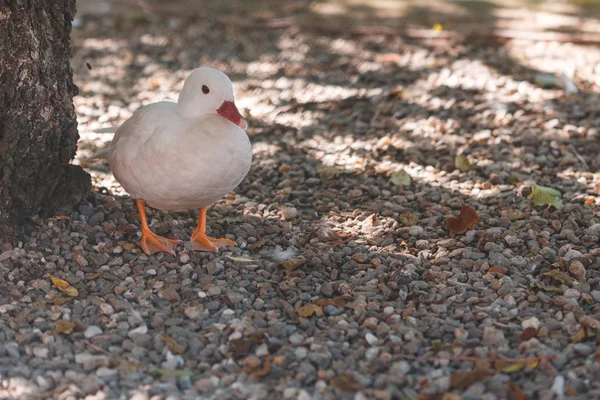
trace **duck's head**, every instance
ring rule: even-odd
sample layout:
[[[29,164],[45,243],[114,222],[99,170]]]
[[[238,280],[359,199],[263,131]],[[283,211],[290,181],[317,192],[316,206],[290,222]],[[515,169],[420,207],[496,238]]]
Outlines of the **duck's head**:
[[[231,81],[227,75],[220,71],[210,68],[203,67],[193,70],[186,80],[178,99],[178,108],[183,115],[189,118],[196,118],[204,116],[217,114],[237,125],[243,129],[247,129],[247,123],[241,115],[234,102],[233,87]]]

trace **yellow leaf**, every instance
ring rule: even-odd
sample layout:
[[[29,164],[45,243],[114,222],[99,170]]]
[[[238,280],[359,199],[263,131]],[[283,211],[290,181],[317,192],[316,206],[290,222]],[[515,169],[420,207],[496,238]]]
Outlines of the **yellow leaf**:
[[[52,275],[50,275],[51,280],[54,286],[56,287],[62,292],[68,295],[69,296],[74,297],[78,295],[78,290],[65,281]]]
[[[57,323],[56,328],[56,332],[59,333],[70,334],[73,330],[75,326],[76,325],[72,322],[63,320],[59,320]]]
[[[562,205],[561,199],[561,192],[552,188],[541,186],[536,184],[532,184],[531,193],[528,198],[532,199],[535,206],[554,206],[556,209],[560,209]]]
[[[455,168],[459,169],[462,172],[466,172],[471,166],[470,162],[466,156],[461,154],[462,155],[457,155],[455,159]]]
[[[408,174],[403,168],[402,170],[393,172],[390,176],[390,182],[398,186],[410,186],[411,184],[411,178]]]
[[[418,217],[411,213],[407,212],[402,214],[398,217],[399,222],[403,223],[406,227],[411,227],[417,224],[418,222]]]
[[[69,216],[58,215],[58,216],[53,217],[57,220],[69,220],[72,218]]]
[[[317,317],[323,317],[324,315],[322,307],[315,304],[308,304],[308,305],[301,307],[300,307],[296,309],[296,313],[301,317],[308,318],[314,315]]]
[[[229,259],[235,262],[253,262],[256,261],[248,258],[237,257],[227,256]]]
[[[441,32],[443,30],[443,26],[441,24],[437,23],[433,25],[433,30],[437,32]]]
[[[501,359],[495,360],[494,365],[495,369],[501,372],[508,373],[515,373],[520,371],[526,366],[533,368],[537,367],[539,363],[538,359],[533,358],[531,359],[515,361]]]

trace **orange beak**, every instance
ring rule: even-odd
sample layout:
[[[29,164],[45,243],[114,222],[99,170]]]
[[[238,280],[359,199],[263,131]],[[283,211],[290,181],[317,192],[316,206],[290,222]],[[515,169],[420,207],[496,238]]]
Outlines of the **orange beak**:
[[[220,108],[216,111],[219,115],[229,120],[243,129],[246,129],[248,125],[246,121],[242,117],[234,102],[232,101],[224,101]]]

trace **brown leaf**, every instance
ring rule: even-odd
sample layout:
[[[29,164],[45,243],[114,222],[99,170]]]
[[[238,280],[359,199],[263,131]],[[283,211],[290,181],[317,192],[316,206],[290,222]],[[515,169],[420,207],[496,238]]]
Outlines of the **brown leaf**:
[[[547,292],[554,292],[562,294],[563,292],[562,288],[552,286],[548,286],[544,285],[539,282],[534,282],[536,283],[531,284],[530,288],[532,289],[536,289],[541,290]]]
[[[454,373],[450,377],[450,387],[453,389],[465,390],[473,384],[484,380],[493,374],[486,370],[475,370],[473,371],[463,371]]]
[[[55,277],[52,275],[50,275],[50,278],[54,286],[58,288],[61,291],[69,296],[74,297],[78,295],[78,290],[70,285],[69,283],[59,278]]]
[[[338,307],[342,305],[348,298],[348,296],[346,295],[341,295],[343,296],[339,296],[332,299],[319,299],[313,302],[317,305],[323,307],[330,305]]]
[[[475,210],[465,204],[463,204],[460,212],[458,217],[448,217],[446,221],[445,228],[456,234],[462,234],[473,228],[476,225],[482,221],[479,216]]]
[[[569,286],[573,283],[573,279],[565,274],[565,273],[557,269],[554,269],[549,271],[542,274],[544,276],[545,276],[549,277],[566,285]]]
[[[96,271],[98,272],[84,274],[86,275],[83,277],[87,280],[92,280],[96,279],[100,277],[104,274],[104,271]]]
[[[54,305],[59,306],[61,306],[73,300],[69,297],[58,297],[53,299],[52,299],[51,303]]]
[[[265,357],[263,367],[251,373],[254,377],[263,377],[269,374],[271,369],[271,356],[272,355],[268,354]]]
[[[229,342],[229,348],[237,355],[243,355],[249,352],[253,345],[260,343],[264,337],[264,333],[259,333],[245,339],[234,339]]]
[[[318,305],[314,304],[309,304],[302,307],[300,307],[296,309],[296,313],[301,317],[308,318],[313,316],[314,315],[317,317],[323,317],[324,315],[322,307]]]
[[[259,249],[266,244],[266,240],[261,240],[254,243],[250,246],[253,249]]]
[[[489,268],[488,272],[496,273],[505,275],[507,271],[507,270],[499,266],[493,266]]]
[[[537,336],[538,331],[536,328],[532,327],[529,327],[524,330],[524,331],[520,336],[521,340],[526,341]]]
[[[595,355],[594,356],[597,362],[600,362],[600,346],[598,346],[595,352]]]
[[[514,400],[526,400],[527,398],[526,396],[516,385],[509,381],[508,384],[508,388]]]
[[[361,389],[361,385],[352,374],[347,373],[343,373],[336,376],[331,380],[331,385],[336,388],[343,391],[353,392],[357,392]]]
[[[173,338],[167,334],[163,334],[162,339],[162,340],[173,354],[183,354],[185,351],[187,346],[178,342]]]
[[[57,323],[56,328],[56,332],[59,333],[70,334],[73,330],[76,324],[70,321],[60,320]]]

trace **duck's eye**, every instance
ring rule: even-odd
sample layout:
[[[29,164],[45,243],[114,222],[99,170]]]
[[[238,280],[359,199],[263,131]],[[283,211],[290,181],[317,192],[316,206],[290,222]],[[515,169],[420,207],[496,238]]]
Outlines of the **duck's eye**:
[[[208,94],[210,91],[210,89],[205,85],[202,86],[202,91],[204,94]]]

